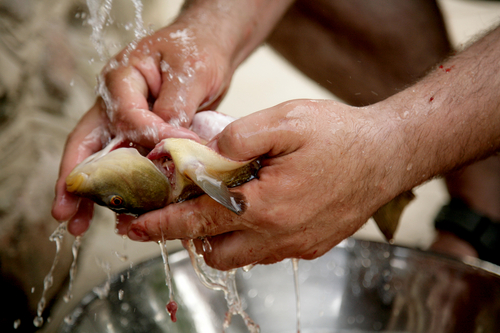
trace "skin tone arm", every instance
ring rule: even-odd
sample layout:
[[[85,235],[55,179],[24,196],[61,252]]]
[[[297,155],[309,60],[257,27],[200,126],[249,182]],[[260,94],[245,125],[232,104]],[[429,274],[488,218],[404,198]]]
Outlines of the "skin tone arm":
[[[77,198],[66,191],[65,178],[74,167],[88,156],[101,149],[113,137],[118,136],[152,149],[161,139],[168,137],[183,137],[198,140],[197,136],[183,127],[187,127],[196,111],[215,108],[227,89],[234,70],[262,41],[290,5],[293,0],[247,0],[243,1],[221,0],[206,0],[202,1],[190,1],[173,24],[139,41],[135,49],[127,48],[112,59],[104,69],[100,77],[100,85],[106,92],[84,116],[68,138],[61,164],[52,213],[58,221],[69,221],[68,230],[75,235],[81,234],[88,228],[93,212],[93,203],[88,200]]]
[[[244,160],[263,155],[267,156],[258,178],[236,189],[247,197],[248,210],[240,216],[233,214],[205,196],[143,215],[127,226],[129,238],[139,240],[159,240],[162,230],[170,239],[208,237],[213,251],[204,254],[207,263],[217,268],[226,269],[254,263],[271,263],[290,257],[311,259],[323,254],[359,228],[377,209],[400,193],[433,178],[493,154],[500,149],[500,67],[497,60],[500,56],[500,29],[496,29],[451,59],[415,85],[383,101],[368,107],[352,107],[331,101],[291,101],[241,119],[229,125],[211,145],[222,154],[236,160]]]
[[[388,0],[298,0],[288,11],[267,40],[269,44],[291,63],[316,82],[350,105],[364,106],[378,102],[402,90],[423,77],[438,63],[442,62],[452,51],[443,19],[438,6],[434,0],[416,0],[410,1]]]

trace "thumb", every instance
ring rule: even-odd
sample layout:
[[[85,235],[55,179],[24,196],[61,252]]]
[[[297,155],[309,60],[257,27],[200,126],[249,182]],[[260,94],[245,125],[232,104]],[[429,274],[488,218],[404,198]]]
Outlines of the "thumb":
[[[291,113],[298,102],[294,101],[277,105],[277,106],[260,111],[239,119],[231,123],[211,142],[207,145],[215,149],[222,155],[234,160],[245,161],[264,155],[274,157],[288,154],[298,149],[305,144],[308,133],[310,129],[307,123],[310,119],[306,118],[306,114],[302,113],[298,116]]]

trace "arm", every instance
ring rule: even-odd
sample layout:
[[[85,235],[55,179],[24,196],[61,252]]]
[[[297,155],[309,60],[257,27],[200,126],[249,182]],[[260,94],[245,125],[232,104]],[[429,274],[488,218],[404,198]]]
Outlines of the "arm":
[[[160,140],[167,137],[185,137],[197,140],[197,136],[186,129],[196,111],[215,107],[227,89],[234,70],[264,38],[292,1],[250,0],[241,1],[221,0],[189,2],[174,23],[139,41],[134,49],[126,48],[110,61],[100,75],[100,96],[93,107],[85,115],[68,138],[60,169],[60,174],[56,186],[56,195],[52,212],[54,217],[60,221],[70,220],[68,228],[73,234],[80,234],[87,229],[92,214],[90,202],[72,196],[65,189],[65,179],[71,170],[86,157],[101,149],[110,138],[117,136],[151,148]]]
[[[414,86],[380,104],[391,113],[394,123],[398,126],[401,138],[405,148],[407,157],[402,168],[415,167],[403,178],[407,184],[406,188],[415,186],[434,176],[441,175],[488,156],[498,151],[500,147],[500,68],[498,61],[500,54],[500,28],[497,28],[462,52],[434,70],[429,76]]]
[[[211,145],[222,154],[236,160],[244,160],[263,155],[267,156],[258,178],[238,188],[248,200],[248,210],[238,217],[205,196],[146,214],[124,227],[130,238],[137,240],[159,240],[162,229],[167,230],[170,238],[188,238],[207,237],[212,245],[212,252],[204,253],[207,263],[222,270],[254,263],[271,263],[290,257],[311,259],[320,256],[361,227],[376,210],[399,194],[432,178],[492,154],[500,149],[500,80],[498,59],[500,55],[500,29],[497,29],[434,71],[422,81],[390,98],[371,106],[360,108],[351,107],[331,101],[293,101],[247,116],[229,125]]]

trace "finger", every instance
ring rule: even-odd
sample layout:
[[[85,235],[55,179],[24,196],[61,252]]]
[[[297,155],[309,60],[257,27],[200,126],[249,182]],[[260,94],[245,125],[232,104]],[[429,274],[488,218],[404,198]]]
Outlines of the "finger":
[[[79,198],[76,196],[66,191],[66,178],[76,165],[83,161],[87,157],[98,151],[102,148],[102,143],[109,139],[109,134],[105,128],[108,119],[103,115],[100,103],[98,101],[82,118],[68,138],[66,144],[60,166],[59,175],[56,185],[56,194],[52,209],[52,214],[55,219],[59,221],[67,221],[75,214],[78,208]]]
[[[301,236],[291,237],[286,236],[280,237],[272,236],[272,241],[265,235],[254,230],[243,230],[210,237],[210,251],[205,251],[197,246],[197,250],[203,255],[207,265],[220,270],[227,270],[255,264],[273,264],[281,261],[287,258],[297,258],[309,260],[314,259],[324,254],[337,244],[336,242],[328,239],[317,242],[303,242]]]
[[[291,102],[284,103],[271,108],[254,113],[242,118],[238,119],[227,126],[208,146],[212,147],[216,146],[216,150],[226,157],[236,160],[248,160],[263,155],[276,156],[289,153],[301,147],[305,142],[305,135],[308,130],[306,123],[309,119],[303,116],[305,111],[297,112],[298,108],[307,108],[306,102],[298,103],[296,100]]]
[[[150,64],[152,58],[148,57],[133,61],[136,66],[120,67],[104,74],[105,80],[105,86],[101,86],[100,91],[102,97],[106,104],[106,111],[115,132],[121,134],[128,139],[143,146],[151,148],[161,140],[170,137],[177,137],[193,139],[199,141],[198,136],[192,132],[184,128],[176,128],[165,122],[165,118],[150,111],[148,99],[150,93],[154,94],[159,89],[154,74],[158,69],[155,64]]]
[[[68,222],[67,228],[70,233],[75,236],[82,235],[88,229],[93,213],[93,209],[94,205],[93,202],[87,199],[81,199],[77,211],[71,218]]]
[[[241,217],[230,211],[206,195],[180,203],[169,205],[162,209],[153,211],[140,216],[129,225],[128,235],[130,239],[140,241],[157,241],[163,239],[183,239],[187,238],[191,239],[220,234],[234,230],[246,228]]]
[[[223,94],[223,90],[219,91],[212,88],[207,82],[211,83],[208,78],[205,78],[203,73],[200,73],[195,76],[191,75],[191,77],[179,72],[172,73],[169,71],[163,73],[163,83],[158,97],[153,106],[153,112],[170,124],[175,127],[189,126],[195,113],[200,110],[206,110],[208,105],[212,106],[220,102],[219,97]]]
[[[129,226],[135,219],[135,217],[130,215],[124,214],[117,214],[116,217],[116,226],[115,230],[117,234],[122,235],[127,235],[127,233]]]
[[[167,123],[149,110],[134,109],[120,112],[118,124],[119,128],[114,129],[117,133],[127,139],[144,147],[150,148],[154,148],[157,143],[164,139],[173,137],[190,139],[199,142],[200,140],[199,136],[186,128],[180,127],[175,127]]]

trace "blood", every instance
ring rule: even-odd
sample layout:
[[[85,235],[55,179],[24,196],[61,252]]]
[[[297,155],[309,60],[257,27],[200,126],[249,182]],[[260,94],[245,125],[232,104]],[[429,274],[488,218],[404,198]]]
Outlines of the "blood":
[[[453,66],[446,68],[445,69],[443,65],[440,65],[439,68],[442,69],[447,73],[449,73],[455,66],[456,65],[451,65]]]
[[[176,319],[176,314],[178,307],[178,306],[176,302],[172,300],[166,305],[166,309],[168,312],[171,318],[172,322],[176,322],[177,318]]]
[[[429,102],[432,102],[434,99],[434,97],[431,97],[429,100]]]

